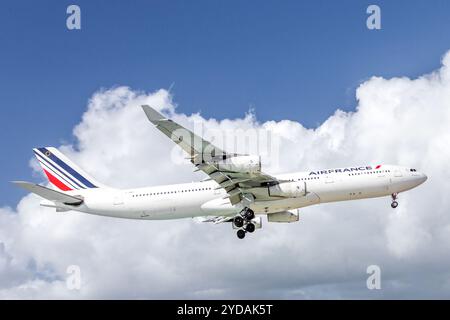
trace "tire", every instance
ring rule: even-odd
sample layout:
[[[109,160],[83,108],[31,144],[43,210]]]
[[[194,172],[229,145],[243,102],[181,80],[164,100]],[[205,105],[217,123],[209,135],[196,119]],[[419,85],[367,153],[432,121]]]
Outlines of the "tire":
[[[398,203],[397,201],[393,201],[391,204],[391,207],[395,209],[396,207],[397,209]]]
[[[245,226],[247,227],[245,228],[247,232],[251,233],[255,231],[255,225],[253,223],[249,223]]]
[[[253,211],[254,210],[248,209],[246,213],[245,214],[245,218],[250,221],[251,220],[255,218],[255,215]]]
[[[244,221],[242,217],[240,216],[236,216],[233,221],[234,225],[238,228],[241,228],[243,225]]]
[[[237,231],[237,237],[240,239],[246,238],[245,237],[246,232],[243,230],[241,229]]]

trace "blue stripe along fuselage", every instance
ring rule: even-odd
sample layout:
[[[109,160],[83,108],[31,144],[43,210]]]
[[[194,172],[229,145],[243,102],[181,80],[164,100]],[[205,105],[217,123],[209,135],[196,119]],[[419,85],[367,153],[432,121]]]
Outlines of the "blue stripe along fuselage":
[[[48,157],[54,162],[57,164],[67,172],[72,175],[79,181],[89,188],[97,188],[97,187],[69,166],[64,162],[57,157],[50,151],[45,148],[38,148],[38,150]]]

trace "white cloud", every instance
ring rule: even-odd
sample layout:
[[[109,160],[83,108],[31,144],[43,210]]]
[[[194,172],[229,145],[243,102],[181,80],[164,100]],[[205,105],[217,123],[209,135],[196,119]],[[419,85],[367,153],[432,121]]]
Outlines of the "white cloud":
[[[445,55],[441,69],[417,79],[401,78],[386,79],[375,77],[361,84],[356,93],[358,104],[355,112],[338,111],[316,129],[306,129],[299,122],[289,121],[259,123],[251,113],[241,119],[226,120],[204,119],[198,114],[188,116],[176,112],[176,107],[167,91],[161,90],[152,93],[136,92],[124,86],[98,92],[90,100],[82,121],[74,128],[77,146],[61,146],[61,150],[104,183],[117,187],[128,187],[186,182],[203,178],[201,174],[194,174],[189,163],[178,165],[169,160],[173,147],[168,139],[152,127],[145,118],[139,104],[148,104],[168,111],[174,119],[192,128],[191,120],[203,120],[208,131],[224,130],[228,133],[239,128],[269,130],[279,141],[278,162],[265,161],[271,165],[265,169],[272,173],[370,163],[392,163],[415,167],[427,173],[429,180],[417,189],[401,195],[399,208],[391,211],[389,199],[374,199],[304,208],[300,223],[286,225],[268,224],[243,241],[237,240],[229,225],[194,224],[191,220],[167,221],[137,221],[98,217],[75,212],[61,213],[38,207],[39,199],[32,195],[25,196],[15,209],[0,208],[0,298],[263,298],[447,297],[450,293],[449,277],[450,221],[450,170],[448,166],[450,160],[450,52]],[[375,292],[366,289],[366,267],[372,264],[380,265],[382,272],[383,290]],[[82,268],[82,287],[80,291],[68,291],[65,284],[67,266],[76,264]]]

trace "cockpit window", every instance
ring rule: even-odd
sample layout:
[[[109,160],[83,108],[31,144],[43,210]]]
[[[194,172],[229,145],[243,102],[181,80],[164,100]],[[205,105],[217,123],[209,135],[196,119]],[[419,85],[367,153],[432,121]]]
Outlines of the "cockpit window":
[[[418,170],[414,169],[410,169],[411,172],[416,172]]]

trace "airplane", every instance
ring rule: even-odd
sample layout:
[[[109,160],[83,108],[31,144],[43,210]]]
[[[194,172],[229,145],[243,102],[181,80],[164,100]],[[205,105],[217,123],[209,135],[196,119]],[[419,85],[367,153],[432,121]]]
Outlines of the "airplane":
[[[299,208],[323,203],[390,196],[392,200],[391,207],[395,209],[398,205],[398,194],[416,187],[427,180],[427,176],[413,168],[403,166],[379,164],[290,173],[278,175],[269,175],[261,170],[261,156],[230,153],[225,152],[147,105],[142,105],[143,111],[152,124],[186,152],[191,163],[200,171],[206,174],[207,178],[199,182],[130,189],[118,189],[109,187],[99,182],[79,167],[54,147],[45,147],[33,149],[35,155],[48,179],[58,190],[25,181],[12,181],[17,185],[43,198],[40,205],[46,207],[55,208],[58,213],[72,210],[97,215],[121,218],[149,220],[158,220],[188,218],[195,218],[205,222],[219,223],[230,222],[240,240],[249,234],[262,227],[262,216],[267,215],[267,222],[288,223],[299,221]]]

